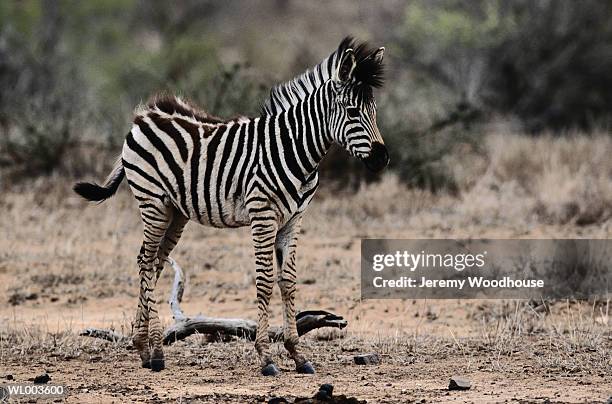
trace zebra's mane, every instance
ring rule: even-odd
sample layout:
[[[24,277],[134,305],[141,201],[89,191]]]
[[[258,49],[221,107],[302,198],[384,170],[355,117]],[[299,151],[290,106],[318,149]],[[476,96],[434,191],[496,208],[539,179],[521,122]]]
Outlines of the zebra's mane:
[[[169,118],[180,118],[191,122],[196,125],[214,126],[236,122],[242,122],[249,118],[240,114],[229,118],[222,118],[211,114],[198,107],[191,101],[185,98],[179,96],[160,93],[152,97],[146,104],[142,104],[137,107],[135,111],[135,119],[139,118],[143,118],[151,114],[160,115]]]
[[[170,116],[178,116],[183,117],[198,123],[213,125],[226,123],[235,119],[223,119],[210,114],[204,111],[188,100],[178,96],[161,93],[154,96],[148,101],[146,105],[139,106],[136,111],[136,115],[146,115],[151,111],[155,111]]]
[[[352,47],[357,63],[354,72],[355,81],[356,85],[368,87],[381,87],[383,83],[383,65],[371,57],[373,51],[366,42],[357,43],[352,37],[345,37],[336,51],[317,65],[289,81],[278,85],[271,89],[269,97],[263,105],[262,114],[271,115],[286,110],[304,99],[332,77],[342,54],[348,49]]]

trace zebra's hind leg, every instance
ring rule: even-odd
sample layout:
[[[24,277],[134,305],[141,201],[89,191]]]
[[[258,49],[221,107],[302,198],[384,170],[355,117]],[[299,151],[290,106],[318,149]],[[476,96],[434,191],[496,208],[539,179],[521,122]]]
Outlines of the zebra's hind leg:
[[[139,315],[137,321],[138,328],[133,339],[134,345],[139,352],[144,367],[149,367],[154,371],[161,371],[165,366],[162,345],[163,332],[158,313],[156,299],[154,291],[158,277],[157,262],[159,248],[167,230],[171,225],[173,214],[172,208],[166,206],[162,203],[153,203],[140,204],[141,214],[144,225],[144,239],[138,259],[140,278]],[[144,328],[148,323],[148,329]],[[149,366],[146,365],[149,359]]]
[[[156,263],[155,284],[161,275],[166,260],[178,242],[181,236],[188,219],[175,209],[173,209],[170,223],[159,246]],[[163,334],[161,324],[158,319],[160,334],[159,336],[149,333],[149,342],[152,348],[151,363],[151,369],[155,371],[162,370],[165,366],[163,351],[161,349],[161,342],[158,344],[158,340],[163,342]]]
[[[301,224],[301,216],[296,216],[283,227],[277,234],[275,244],[278,272],[278,283],[280,288],[284,309],[284,346],[295,363],[297,372],[304,374],[314,374],[315,370],[311,363],[305,359],[298,349],[299,341],[296,324],[295,300],[296,286],[296,272],[295,255],[297,244],[297,240]]]
[[[156,273],[157,279],[159,279],[166,260],[177,244],[182,234],[183,230],[189,219],[184,216],[175,209],[172,218],[170,225],[167,230],[161,243],[158,252],[157,270]]]
[[[258,323],[255,343],[255,347],[261,362],[261,373],[265,376],[275,376],[280,373],[271,356],[268,329],[268,321],[269,315],[268,308],[271,297],[274,284],[274,269],[273,265],[274,243],[277,228],[276,223],[271,216],[263,216],[251,218],[251,226],[254,249],[255,253],[256,273],[256,283],[258,306]]]
[[[141,358],[143,368],[151,368],[150,359],[150,354],[148,338],[149,324],[149,313],[146,298],[146,283],[143,276],[140,274],[140,285],[138,306],[135,324],[135,330],[133,338],[133,344]],[[140,267],[140,258],[144,250],[144,244],[141,248],[140,254],[138,259]]]

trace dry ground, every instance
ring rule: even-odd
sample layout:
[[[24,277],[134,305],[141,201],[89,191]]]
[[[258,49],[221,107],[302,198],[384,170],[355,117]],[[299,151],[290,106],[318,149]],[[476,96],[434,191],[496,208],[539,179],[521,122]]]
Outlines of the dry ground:
[[[306,218],[298,255],[300,278],[297,301],[300,309],[326,309],[344,316],[350,324],[345,331],[319,330],[302,338],[306,352],[319,372],[314,376],[295,375],[280,343],[275,345],[283,375],[273,379],[259,377],[253,344],[239,340],[228,343],[210,342],[196,335],[167,349],[167,369],[158,375],[140,368],[136,353],[126,345],[77,336],[87,326],[110,328],[129,335],[136,303],[137,283],[136,255],[141,241],[141,227],[130,192],[122,186],[117,196],[99,206],[88,205],[70,194],[70,183],[53,178],[10,188],[0,198],[0,365],[0,381],[9,375],[22,382],[47,371],[54,382],[69,386],[68,402],[258,402],[274,396],[312,396],[321,383],[334,383],[335,392],[371,402],[602,402],[612,395],[612,335],[608,311],[610,302],[554,302],[550,314],[519,301],[361,301],[359,283],[359,239],[366,237],[408,238],[413,237],[578,237],[609,238],[611,230],[606,205],[612,192],[602,186],[588,189],[572,175],[589,175],[588,167],[567,169],[575,188],[567,181],[546,193],[542,188],[558,171],[551,157],[548,165],[529,167],[544,172],[533,186],[503,177],[519,173],[507,169],[518,162],[496,160],[459,198],[403,189],[392,176],[353,195],[317,198]],[[189,276],[183,307],[186,313],[228,317],[257,318],[250,240],[246,230],[217,230],[190,224],[174,255]],[[467,376],[474,386],[468,392],[447,392],[449,376],[456,374]],[[352,363],[353,354],[376,351],[383,358],[380,366],[358,366]],[[280,296],[276,290],[272,305],[272,323],[281,323]],[[162,296],[168,296],[172,272],[167,270],[158,287]],[[171,322],[170,311],[163,308],[163,322]],[[583,219],[598,208],[594,220]],[[576,150],[576,143],[565,147]]]

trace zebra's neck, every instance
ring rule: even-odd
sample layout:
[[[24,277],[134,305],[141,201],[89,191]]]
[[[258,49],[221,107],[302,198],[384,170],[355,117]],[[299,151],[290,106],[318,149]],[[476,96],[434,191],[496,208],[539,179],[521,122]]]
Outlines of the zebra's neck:
[[[339,56],[349,44],[345,39],[338,50],[322,61],[317,65],[289,81],[276,86],[271,90],[269,98],[265,102],[262,109],[265,114],[270,115],[275,115],[283,111],[287,111],[290,107],[295,105],[302,100],[304,100],[327,82],[332,77],[332,73],[336,68]]]
[[[274,115],[263,117],[268,123],[267,133],[276,139],[271,139],[271,145],[275,143],[276,149],[271,148],[272,154],[276,151],[280,153],[287,168],[297,179],[304,181],[317,171],[319,164],[330,148],[333,141],[329,129],[330,84],[326,83],[306,98],[284,111]]]

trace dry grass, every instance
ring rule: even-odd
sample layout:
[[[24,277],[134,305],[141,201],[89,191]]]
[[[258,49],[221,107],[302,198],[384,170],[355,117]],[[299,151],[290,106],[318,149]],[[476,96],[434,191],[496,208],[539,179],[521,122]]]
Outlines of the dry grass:
[[[465,185],[457,197],[404,189],[392,174],[353,195],[317,198],[305,220],[299,251],[299,309],[325,309],[337,312],[349,320],[347,331],[320,330],[304,339],[306,352],[324,372],[317,381],[333,381],[372,401],[428,398],[437,401],[444,399],[442,390],[451,372],[468,374],[483,388],[513,397],[535,398],[524,386],[549,386],[547,397],[555,398],[551,376],[571,379],[569,402],[590,390],[599,393],[608,388],[602,376],[611,366],[612,339],[608,303],[551,302],[547,311],[526,302],[505,301],[361,301],[359,294],[359,239],[367,237],[405,238],[424,237],[610,237],[608,207],[612,201],[612,187],[606,180],[612,173],[612,163],[605,158],[612,149],[612,143],[606,136],[562,139],[494,136],[487,139],[488,164],[463,160],[456,168]],[[79,401],[96,401],[82,389],[110,395],[126,393],[134,400],[142,396],[141,378],[157,380],[148,374],[133,373],[135,353],[124,354],[127,346],[77,336],[79,330],[87,326],[107,327],[129,335],[136,301],[137,281],[136,256],[141,240],[141,227],[133,199],[124,187],[115,198],[101,205],[88,205],[70,193],[70,182],[56,177],[14,187],[0,195],[0,225],[4,230],[0,236],[0,289],[0,372],[7,369],[20,377],[51,366],[59,374],[87,370],[94,378],[86,385],[62,375],[80,391]],[[257,318],[249,230],[220,230],[189,225],[174,255],[189,275],[184,305],[186,313]],[[173,378],[157,386],[173,399],[172,386],[184,384],[197,391],[202,380],[214,380],[213,387],[232,391],[249,386],[251,394],[269,394],[270,385],[251,377],[257,365],[252,344],[237,340],[225,345],[193,337],[168,349]],[[354,353],[376,351],[384,358],[380,368],[355,368],[351,360]],[[281,387],[292,394],[313,389],[307,381],[290,379]],[[276,290],[272,305],[272,323],[281,323],[280,298]],[[383,390],[390,381],[395,384],[390,398],[373,392],[367,380]],[[171,274],[165,272],[158,288],[161,296],[168,295]],[[292,364],[279,343],[274,348],[285,370]],[[563,206],[577,204],[572,217],[562,215]],[[222,369],[229,363],[237,376],[224,376]],[[124,379],[118,385],[109,388],[108,377]],[[483,400],[483,390],[476,390],[470,400]],[[161,310],[164,323],[171,321],[169,310]],[[511,390],[500,378],[517,382]],[[355,384],[355,374],[368,379]]]
[[[550,135],[537,137],[498,134],[486,137],[485,150],[487,164],[476,164],[476,170],[469,170],[464,164],[471,159],[463,159],[464,165],[456,168],[459,181],[463,185],[461,214],[468,220],[504,220],[518,224],[586,225],[606,223],[610,216],[612,203],[612,160],[608,159],[612,151],[612,138],[607,134],[601,134],[554,137]]]

